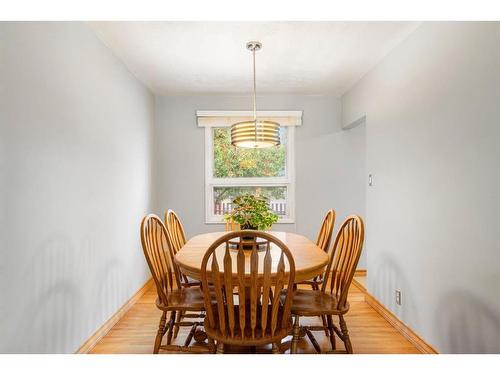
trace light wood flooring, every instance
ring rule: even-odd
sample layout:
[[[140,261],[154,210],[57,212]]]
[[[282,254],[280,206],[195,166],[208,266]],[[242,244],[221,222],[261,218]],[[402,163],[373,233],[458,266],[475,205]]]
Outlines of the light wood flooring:
[[[388,353],[393,354],[402,353],[407,354],[420,352],[414,346],[365,302],[364,295],[356,285],[352,285],[349,294],[349,300],[351,309],[347,315],[346,319],[355,353]],[[161,313],[155,306],[156,292],[153,285],[109,332],[103,337],[91,351],[91,353],[110,354],[117,354],[152,353],[153,345]],[[298,352],[305,353],[315,353],[314,348],[305,336],[301,341]],[[330,349],[329,341],[322,332],[314,332],[321,347],[326,350]],[[174,342],[182,345],[190,327],[182,327],[178,336]],[[305,319],[301,318],[301,322],[308,324],[315,323],[316,318]],[[267,352],[269,348],[257,348],[257,352]],[[337,340],[338,349],[342,347],[342,342]],[[242,352],[243,349],[233,348],[237,352]]]

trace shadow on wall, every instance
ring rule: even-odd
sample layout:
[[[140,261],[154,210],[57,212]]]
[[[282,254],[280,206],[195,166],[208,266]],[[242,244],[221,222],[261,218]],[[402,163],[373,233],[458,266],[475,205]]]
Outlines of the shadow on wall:
[[[443,295],[440,299],[441,303],[436,311],[435,326],[435,330],[439,345],[440,350],[444,353],[500,353],[500,317],[498,312],[469,292],[461,290],[454,290]]]
[[[74,247],[68,238],[61,236],[52,238],[44,243],[36,253],[24,277],[26,284],[22,286],[31,302],[23,309],[22,317],[16,325],[22,325],[18,335],[14,335],[14,346],[18,352],[42,353],[65,353],[78,333],[77,311],[83,307],[81,296],[77,287],[70,279],[77,265],[73,261]]]
[[[97,285],[98,291],[97,298],[95,299],[97,311],[92,312],[92,316],[97,318],[98,325],[104,322],[113,314],[117,311],[127,298],[126,292],[130,289],[130,281],[126,279],[122,263],[115,260],[111,260],[101,267],[97,277]]]
[[[95,234],[84,237],[80,247],[76,248],[68,238],[63,235],[55,235],[41,245],[24,273],[22,289],[24,294],[20,300],[20,315],[10,327],[9,337],[11,337],[9,352],[24,353],[67,353],[72,352],[116,311],[128,297],[127,292],[130,288],[130,281],[126,276],[125,265],[119,260],[119,254],[102,260],[102,253],[95,247],[96,243],[102,243],[102,238]],[[85,284],[93,285],[90,293],[83,295],[82,291]],[[105,265],[98,264],[105,261]]]
[[[127,278],[126,265],[122,260],[119,253],[103,253],[99,244],[106,244],[107,249],[111,249],[120,248],[117,244],[110,242],[110,237],[106,233],[99,231],[87,234],[82,241],[78,257],[81,266],[79,270],[79,278],[83,284],[91,284],[92,288],[87,297],[85,307],[80,316],[81,321],[79,335],[76,339],[75,344],[79,345],[94,333],[96,329],[100,326],[116,312],[130,296],[126,293],[132,289],[130,278]],[[77,349],[74,346],[71,350]]]
[[[418,316],[418,311],[416,307],[413,291],[406,277],[398,265],[390,255],[386,252],[381,252],[378,262],[378,266],[373,271],[370,267],[369,276],[369,286],[375,296],[382,304],[396,315],[411,328],[418,332],[419,323]],[[402,294],[402,305],[396,305],[395,293],[396,289],[401,290]],[[409,318],[410,314],[413,316],[411,320]]]

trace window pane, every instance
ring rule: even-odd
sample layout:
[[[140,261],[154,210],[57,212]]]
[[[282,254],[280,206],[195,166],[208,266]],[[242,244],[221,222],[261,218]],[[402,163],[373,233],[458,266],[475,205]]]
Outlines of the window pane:
[[[251,177],[284,177],[286,172],[286,144],[287,140],[285,127],[280,127],[280,146],[258,149],[253,149],[237,148],[231,145],[230,132],[230,127],[213,128],[213,177],[218,178]]]
[[[286,186],[261,187],[257,186],[247,186],[237,187],[231,186],[229,187],[214,187],[213,191],[214,209],[213,215],[222,215],[231,212],[232,208],[232,201],[238,196],[242,194],[249,193],[268,198],[271,208],[278,216],[283,217],[287,215],[287,190]]]

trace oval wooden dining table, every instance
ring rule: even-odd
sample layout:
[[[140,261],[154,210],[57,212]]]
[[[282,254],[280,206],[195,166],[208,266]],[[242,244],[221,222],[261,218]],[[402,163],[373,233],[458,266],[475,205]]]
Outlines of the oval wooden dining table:
[[[328,262],[328,256],[325,252],[309,239],[299,234],[284,232],[266,231],[282,241],[290,250],[293,256],[295,263],[295,282],[299,282],[311,279],[323,272]],[[229,232],[213,232],[194,236],[176,253],[175,260],[182,273],[196,280],[201,280],[201,264],[205,253],[213,242]],[[277,263],[279,250],[272,244],[271,251],[271,255],[273,259],[273,263]],[[217,258],[222,259],[225,251],[224,245],[221,245],[216,251]],[[246,257],[246,268],[250,269],[250,250]],[[263,261],[265,251],[259,251],[259,262]],[[223,262],[219,263],[220,272],[223,272]],[[275,265],[273,264],[272,270],[276,269]],[[288,265],[285,265],[285,272],[286,272]],[[237,268],[233,266],[233,271]]]

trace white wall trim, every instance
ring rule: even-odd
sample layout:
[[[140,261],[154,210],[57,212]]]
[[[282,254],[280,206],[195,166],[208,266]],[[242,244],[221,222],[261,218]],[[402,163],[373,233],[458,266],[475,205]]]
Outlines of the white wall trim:
[[[229,126],[236,122],[245,121],[253,118],[253,111],[236,111],[220,110],[216,111],[212,110],[198,110],[196,113],[198,127],[220,127]],[[257,116],[261,118],[272,119],[280,123],[281,126],[301,126],[302,122],[303,110],[291,110],[289,111],[257,111]]]

